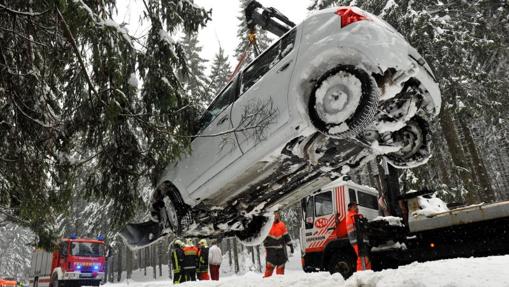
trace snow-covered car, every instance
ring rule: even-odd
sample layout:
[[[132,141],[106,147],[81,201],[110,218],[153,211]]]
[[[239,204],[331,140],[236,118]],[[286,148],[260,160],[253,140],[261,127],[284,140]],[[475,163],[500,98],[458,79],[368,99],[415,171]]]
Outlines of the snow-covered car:
[[[198,229],[200,235],[233,232],[242,239],[258,234],[265,224],[264,212],[302,197],[338,177],[342,169],[356,169],[377,155],[383,155],[391,165],[402,168],[413,167],[424,163],[430,158],[430,138],[429,123],[440,111],[441,97],[437,81],[425,60],[394,28],[374,15],[353,7],[338,7],[319,11],[285,34],[242,70],[217,96],[200,119],[198,132],[192,143],[192,152],[166,168],[152,196],[152,222],[129,226],[121,233],[130,245],[142,245],[170,231],[192,233]]]

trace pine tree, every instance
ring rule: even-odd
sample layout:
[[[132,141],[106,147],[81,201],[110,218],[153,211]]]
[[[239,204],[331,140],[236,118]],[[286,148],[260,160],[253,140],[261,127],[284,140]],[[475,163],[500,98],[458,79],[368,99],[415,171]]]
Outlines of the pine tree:
[[[240,0],[241,3],[240,6],[241,9],[240,14],[237,18],[240,23],[239,23],[237,31],[237,35],[239,43],[235,51],[235,55],[236,59],[240,59],[241,55],[245,52],[248,53],[245,63],[249,63],[254,57],[254,53],[252,48],[248,49],[249,42],[248,39],[248,30],[244,10],[251,1],[252,0]],[[268,48],[271,42],[271,40],[267,34],[267,31],[259,29],[257,29],[256,34],[256,42],[260,51],[261,52]]]
[[[231,69],[227,55],[225,55],[224,50],[220,47],[218,52],[215,56],[212,64],[211,71],[209,76],[210,82],[210,89],[209,93],[211,96],[210,101],[216,95],[220,92],[227,82],[231,74]]]
[[[111,203],[111,229],[124,224],[142,204],[140,192],[148,186],[153,187],[164,167],[188,149],[194,115],[177,72],[189,73],[182,45],[171,37],[178,31],[195,32],[209,20],[209,13],[193,4],[192,0],[144,1],[143,21],[150,22],[148,35],[142,39],[135,39],[143,44],[141,49],[137,48],[127,30],[111,19],[116,6],[116,0],[92,1],[5,1],[0,6],[0,27],[10,27],[0,33],[0,159],[0,212],[3,217],[29,227],[37,233],[41,245],[49,246],[56,235],[57,217],[68,210],[74,193],[83,197],[101,199]],[[143,79],[143,86],[137,87],[137,77]]]
[[[184,89],[192,101],[196,102],[200,106],[204,108],[211,98],[207,93],[208,91],[209,82],[205,74],[205,65],[208,60],[201,58],[200,54],[202,50],[202,46],[199,46],[198,36],[195,32],[191,34],[187,34],[183,37],[182,42],[183,49],[186,56],[187,64],[189,70],[188,74],[185,78],[185,82]]]
[[[22,227],[11,223],[8,223],[4,225],[0,225],[0,274],[11,277],[22,278],[30,266],[30,254],[31,254],[35,237],[33,233],[28,229]]]

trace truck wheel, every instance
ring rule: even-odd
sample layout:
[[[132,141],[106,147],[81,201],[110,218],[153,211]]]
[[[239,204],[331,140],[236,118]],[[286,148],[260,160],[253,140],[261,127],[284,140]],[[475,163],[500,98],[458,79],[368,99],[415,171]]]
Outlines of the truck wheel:
[[[326,135],[338,138],[344,138],[354,136],[361,131],[373,121],[378,105],[380,95],[380,91],[376,83],[375,79],[362,69],[351,65],[341,65],[329,71],[319,78],[311,93],[308,106],[311,121],[316,128]]]
[[[333,254],[329,260],[328,267],[328,271],[332,274],[336,273],[340,273],[346,280],[348,278],[354,273],[355,269],[355,259],[348,256],[342,255],[335,253],[337,254]]]

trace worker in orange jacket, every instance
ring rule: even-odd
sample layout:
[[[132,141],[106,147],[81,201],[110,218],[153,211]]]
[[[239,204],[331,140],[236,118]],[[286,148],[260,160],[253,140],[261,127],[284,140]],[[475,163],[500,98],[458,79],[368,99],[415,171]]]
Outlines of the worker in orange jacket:
[[[193,239],[188,239],[185,246],[183,248],[184,253],[184,257],[182,265],[182,273],[184,281],[196,281],[196,270],[198,266],[198,256],[199,250],[194,244]]]
[[[359,234],[357,234],[356,226],[355,221],[356,223],[356,217],[363,218],[363,215],[359,213],[357,202],[353,201],[348,204],[348,211],[346,219],[346,222],[348,237],[357,256],[357,262],[356,271],[369,270],[371,269],[371,264],[368,257],[359,250],[359,241],[358,243]]]
[[[264,241],[264,246],[266,249],[266,266],[265,270],[264,277],[268,277],[272,276],[274,268],[276,268],[276,274],[280,275],[284,275],[285,264],[288,260],[288,256],[286,248],[287,244],[290,248],[293,255],[293,246],[291,243],[291,239],[288,233],[285,223],[281,220],[279,212],[274,212],[274,221],[270,231],[268,235]]]

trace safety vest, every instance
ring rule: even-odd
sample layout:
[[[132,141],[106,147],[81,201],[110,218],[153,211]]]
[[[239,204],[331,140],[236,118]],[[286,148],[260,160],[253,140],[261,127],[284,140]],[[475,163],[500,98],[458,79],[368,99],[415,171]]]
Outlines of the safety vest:
[[[280,220],[281,221],[275,222],[274,222],[268,235],[264,241],[264,246],[267,248],[284,248],[286,244],[290,242],[291,238],[289,237],[287,228],[284,222]]]
[[[184,254],[183,269],[196,269],[198,264],[198,248],[195,246],[186,245],[183,249]]]
[[[355,226],[355,217],[357,216],[362,217],[362,215],[354,211],[348,211],[346,219],[346,225],[348,237],[351,244],[356,244],[357,242],[357,234]]]

